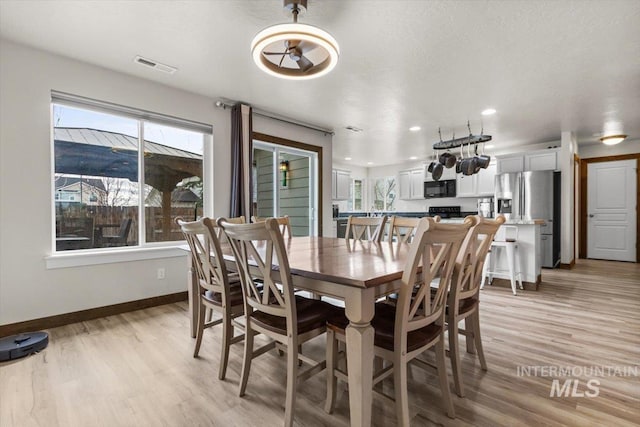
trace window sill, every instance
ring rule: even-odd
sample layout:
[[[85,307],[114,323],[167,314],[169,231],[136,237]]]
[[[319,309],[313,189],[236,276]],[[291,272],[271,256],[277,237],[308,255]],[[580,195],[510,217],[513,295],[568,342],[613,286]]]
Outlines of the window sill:
[[[75,251],[72,253],[58,253],[45,257],[46,269],[55,269],[104,264],[138,261],[163,258],[179,257],[188,256],[188,251],[183,248],[178,244],[173,246],[151,247],[142,247],[120,248],[108,250],[97,250]]]

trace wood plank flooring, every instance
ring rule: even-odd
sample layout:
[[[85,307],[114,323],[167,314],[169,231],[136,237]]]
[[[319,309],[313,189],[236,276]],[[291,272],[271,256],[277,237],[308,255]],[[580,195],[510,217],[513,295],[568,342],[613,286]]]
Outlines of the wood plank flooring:
[[[232,347],[226,381],[217,380],[220,328],[206,330],[199,358],[192,358],[194,340],[190,339],[186,301],[51,329],[48,349],[22,360],[0,364],[0,426],[278,426],[283,424],[285,392],[285,359],[272,352],[255,360],[245,398],[237,397],[243,344]],[[578,393],[589,391],[585,382],[594,378],[600,382],[597,397],[550,397],[553,376],[518,376],[518,366],[592,367],[612,366],[640,372],[640,264],[580,260],[573,270],[543,270],[543,280],[538,291],[525,291],[514,297],[508,288],[488,286],[481,293],[481,326],[489,372],[482,372],[475,357],[464,353],[463,364],[467,397],[454,397],[457,419],[451,420],[443,413],[436,375],[416,367],[410,368],[410,410],[413,426],[591,426],[640,426],[640,376],[595,376],[587,374],[559,378],[562,386],[566,378],[579,379]],[[347,386],[340,384],[336,412],[330,416],[323,412],[325,381],[324,372],[300,385],[296,408],[296,426],[347,426],[349,410]],[[375,426],[395,426],[394,406],[374,396],[373,418]],[[324,336],[305,345],[304,352],[315,357],[324,356]],[[388,393],[393,391],[392,379],[382,384]]]

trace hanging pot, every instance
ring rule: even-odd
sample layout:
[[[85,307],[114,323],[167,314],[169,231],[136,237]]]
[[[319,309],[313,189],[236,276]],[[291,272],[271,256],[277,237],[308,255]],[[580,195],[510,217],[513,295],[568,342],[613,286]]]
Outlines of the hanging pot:
[[[482,153],[481,155],[477,155],[477,145],[476,148],[476,161],[478,165],[479,166],[484,169],[488,167],[491,160],[490,156],[484,154],[484,143],[482,149]]]
[[[438,181],[441,177],[443,172],[444,167],[443,166],[441,163],[436,163],[432,171],[432,177],[434,181]]]
[[[456,162],[456,156],[451,153],[447,151],[440,155],[439,160],[439,162],[447,168],[451,168],[455,166]]]
[[[427,169],[429,173],[433,173],[434,166],[437,164],[435,151],[433,154],[434,160],[431,162],[430,163]]]
[[[467,147],[467,155],[468,157],[463,160],[461,166],[462,173],[467,176],[472,175],[476,172],[477,165],[476,164],[475,158],[470,156],[470,147],[469,149],[470,144],[468,144]]]
[[[460,157],[457,159],[456,164],[456,173],[462,173],[462,163],[464,159],[463,149],[463,145],[461,143],[460,148]]]

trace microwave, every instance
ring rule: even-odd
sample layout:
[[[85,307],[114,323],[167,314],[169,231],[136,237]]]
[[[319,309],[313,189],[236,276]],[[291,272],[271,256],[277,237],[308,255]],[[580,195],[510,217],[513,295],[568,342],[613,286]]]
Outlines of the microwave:
[[[424,198],[437,198],[452,197],[456,197],[456,180],[442,180],[438,181],[428,181],[424,182]]]

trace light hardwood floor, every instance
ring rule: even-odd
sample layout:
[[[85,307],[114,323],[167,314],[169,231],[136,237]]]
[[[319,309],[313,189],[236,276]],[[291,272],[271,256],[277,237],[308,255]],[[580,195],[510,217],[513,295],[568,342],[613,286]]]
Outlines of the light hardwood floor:
[[[50,345],[44,352],[15,362],[0,364],[0,426],[276,426],[283,425],[285,392],[285,359],[273,353],[257,359],[253,366],[245,398],[236,396],[241,367],[242,343],[232,347],[226,381],[217,380],[220,328],[206,330],[199,358],[192,358],[194,340],[189,337],[187,303],[183,302],[50,329]],[[413,426],[514,426],[518,425],[623,426],[640,425],[640,376],[596,377],[600,382],[598,397],[550,397],[552,376],[518,376],[517,367],[527,365],[569,367],[612,366],[623,368],[635,367],[640,372],[640,264],[580,260],[574,270],[543,270],[543,281],[538,291],[523,291],[514,297],[508,287],[487,286],[481,293],[481,324],[489,372],[482,372],[476,358],[463,352],[462,360],[467,397],[463,399],[453,395],[457,418],[453,421],[444,415],[436,376],[421,369],[410,369],[410,412]],[[324,375],[316,376],[301,385],[295,415],[297,426],[347,426],[349,412],[346,386],[339,386],[337,406],[333,416],[323,413],[325,390]],[[376,426],[395,426],[394,405],[374,397],[373,419]],[[321,357],[324,353],[324,336],[305,345],[304,352]],[[578,392],[589,391],[585,382],[594,377],[580,374]],[[393,387],[393,380],[387,380],[382,387]]]

